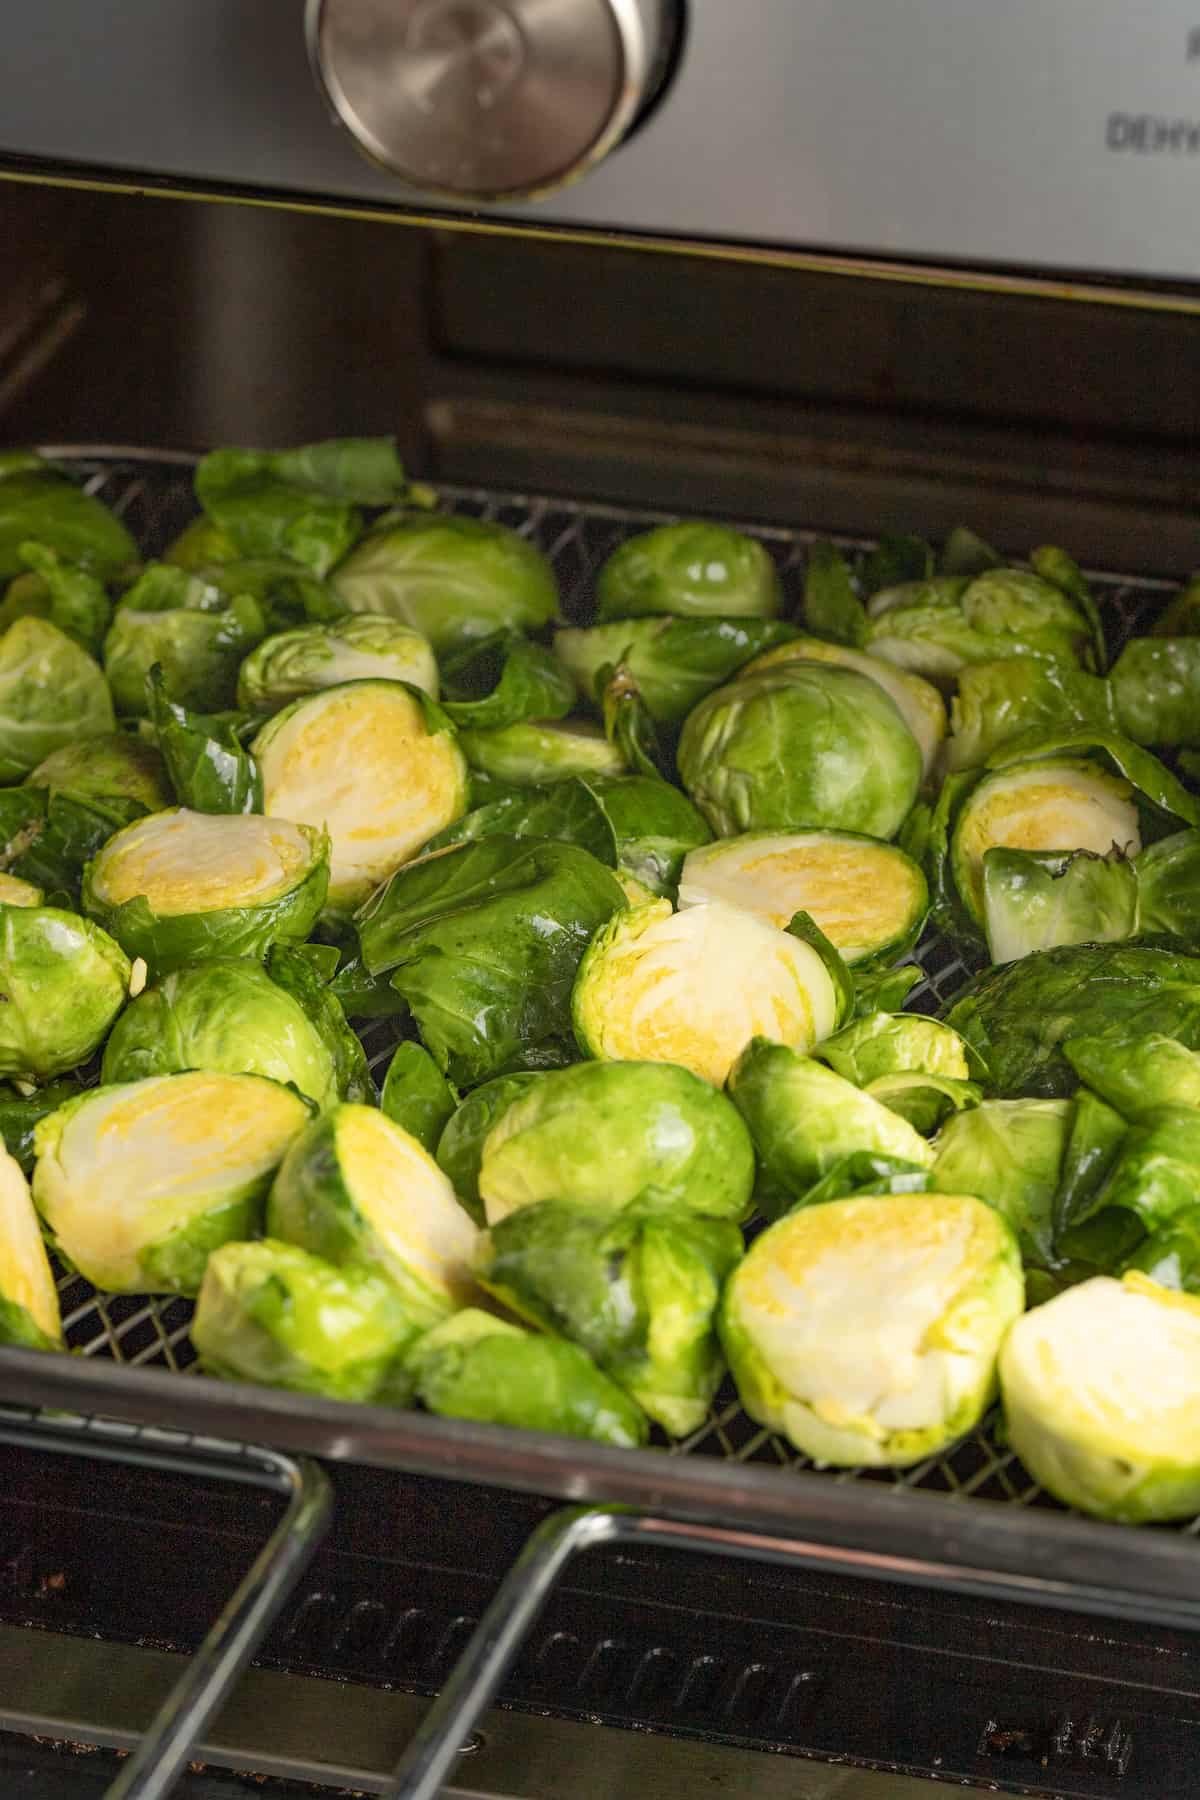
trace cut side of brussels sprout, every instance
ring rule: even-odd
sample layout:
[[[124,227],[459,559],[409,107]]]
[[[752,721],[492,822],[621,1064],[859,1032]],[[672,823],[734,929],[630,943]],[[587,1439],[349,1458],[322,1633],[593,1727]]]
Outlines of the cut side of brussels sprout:
[[[211,815],[177,809],[149,815],[112,836],[87,867],[84,880],[84,909],[104,924],[131,956],[140,956],[158,973],[213,954],[262,954],[273,941],[299,942],[309,935],[324,901],[328,875],[328,840],[320,832],[284,819],[247,815]]]
[[[610,742],[601,728],[592,721],[577,719],[557,721],[530,720],[492,730],[463,729],[458,739],[471,768],[506,782],[531,785],[589,776],[617,776],[626,773],[626,762],[620,750]]]
[[[726,1286],[720,1326],[726,1353],[746,1411],[820,1464],[905,1466],[940,1451],[979,1421],[994,1392],[996,1356],[1005,1333],[1023,1309],[1024,1291],[1017,1245],[1001,1215],[970,1196],[904,1194],[839,1200],[790,1213],[758,1238]]]
[[[1127,855],[1136,855],[1141,847],[1139,819],[1131,785],[1100,766],[1081,759],[1022,763],[992,772],[979,781],[961,807],[951,839],[951,860],[957,890],[977,926],[984,923],[984,855],[995,846],[1028,851],[1088,850],[1102,857],[1115,847]]]
[[[262,728],[251,747],[262,777],[265,813],[316,827],[329,833],[332,846],[328,906],[350,910],[435,834],[463,814],[467,804],[467,771],[452,729],[431,710],[432,704],[400,683],[370,681],[329,688],[293,702]]]
[[[12,1156],[0,1150],[0,1343],[27,1348],[57,1348],[62,1346],[62,1327],[56,1286],[47,1256],[30,1191],[23,1172]]]
[[[64,1105],[36,1126],[33,1192],[37,1207],[59,1253],[96,1287],[113,1292],[198,1292],[208,1255],[224,1242],[252,1237],[260,1226],[263,1196],[287,1148],[310,1116],[305,1101],[288,1089],[257,1076],[191,1072],[90,1090]]]
[[[1036,1480],[1057,1498],[1095,1516],[1134,1524],[1188,1517],[1200,1509],[1200,1411],[1195,1402],[1200,1383],[1200,1299],[1164,1289],[1140,1273],[1128,1273],[1121,1281],[1102,1276],[1068,1289],[1017,1322],[1002,1350],[1000,1373],[1008,1429],[1014,1449]]]
[[[0,872],[0,906],[13,906],[36,907],[41,905],[43,896],[41,888],[10,874]]]
[[[782,596],[778,574],[768,552],[760,542],[726,525],[705,521],[682,521],[654,528],[624,541],[605,561],[596,580],[598,619],[625,619],[646,614],[670,614],[687,617],[774,617],[780,609]]]
[[[852,670],[873,680],[892,699],[920,748],[925,778],[929,778],[947,730],[946,705],[938,688],[918,675],[854,648],[804,636],[763,652],[739,671],[746,677],[795,660],[837,665]]]
[[[753,1150],[745,1128],[731,1103],[688,1069],[661,1062],[585,1063],[539,1076],[527,1092],[517,1094],[490,1127],[482,1148],[478,1186],[490,1225],[521,1208],[551,1199],[614,1211],[637,1199],[652,1197],[656,1205],[739,1219],[749,1206],[754,1176]]]
[[[22,903],[0,906],[0,1075],[46,1080],[86,1061],[98,1048],[129,994],[132,967],[122,949],[104,930],[76,913]]]
[[[782,930],[798,912],[806,912],[849,965],[904,950],[918,937],[929,905],[928,884],[918,864],[897,847],[857,834],[829,830],[789,834],[747,833],[690,851],[684,861],[679,888],[680,909],[718,900],[743,909]]]
[[[334,622],[311,624],[268,637],[243,661],[238,675],[237,698],[239,707],[255,713],[272,713],[302,695],[359,680],[403,681],[438,699],[438,672],[431,645],[419,633],[386,617],[375,615],[351,615]]]
[[[415,1334],[392,1287],[381,1277],[359,1269],[338,1269],[294,1245],[267,1240],[225,1244],[208,1259],[192,1326],[192,1338],[203,1368],[219,1376],[353,1401],[403,1404],[412,1391],[400,1358]]]
[[[715,901],[672,914],[670,902],[661,900],[616,914],[592,941],[579,968],[572,1004],[576,1034],[584,1053],[603,1060],[674,1062],[720,1087],[746,1044],[759,1035],[805,1050],[832,1033],[838,1022],[838,993],[823,959],[813,947],[741,910]]]
[[[478,1234],[444,1173],[416,1139],[375,1108],[346,1104],[313,1121],[292,1145],[271,1190],[267,1210],[268,1234],[296,1244],[338,1266],[365,1266],[388,1280],[399,1295],[414,1326],[425,1329],[474,1295],[471,1267]]]

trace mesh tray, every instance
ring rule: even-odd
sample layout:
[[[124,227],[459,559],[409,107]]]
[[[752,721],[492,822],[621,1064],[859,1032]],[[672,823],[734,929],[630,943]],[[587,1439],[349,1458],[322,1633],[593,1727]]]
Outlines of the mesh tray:
[[[665,516],[547,497],[510,495],[444,486],[438,489],[445,507],[504,522],[535,542],[553,561],[561,586],[564,614],[580,623],[588,617],[595,571],[623,537]],[[193,1306],[187,1300],[104,1295],[74,1275],[64,1274],[59,1284],[66,1336],[74,1352],[131,1366],[186,1373],[195,1363],[188,1330]],[[58,447],[49,452],[124,519],[147,555],[157,554],[196,512],[191,492],[191,458],[123,449]],[[975,1496],[1019,1506],[1064,1510],[1041,1491],[996,1434],[994,1414],[954,1448],[908,1469],[822,1472],[820,1486],[875,1483],[897,1490],[931,1492],[960,1499]],[[671,1456],[717,1458],[740,1466],[764,1465],[774,1470],[811,1470],[813,1465],[779,1438],[755,1425],[741,1409],[731,1386],[725,1386],[701,1429],[679,1443],[659,1442]],[[1093,578],[1113,650],[1147,621],[1175,587],[1168,582],[1099,575]],[[928,933],[915,954],[927,977],[907,1002],[913,1010],[933,1012],[944,1009],[973,971],[945,940]],[[790,610],[798,598],[804,552],[816,532],[745,527],[767,547],[780,568]],[[362,1034],[373,1071],[380,1080],[396,1039],[391,1021],[369,1025]],[[484,1443],[533,1438],[529,1435],[474,1430]],[[527,1471],[519,1479],[509,1470],[509,1485],[538,1485]],[[1200,1531],[1199,1518],[1182,1527],[1185,1534]],[[176,1411],[182,1424],[187,1420],[183,1394]],[[725,1505],[733,1505],[736,1489],[727,1484]],[[289,1410],[307,1404],[288,1396]]]

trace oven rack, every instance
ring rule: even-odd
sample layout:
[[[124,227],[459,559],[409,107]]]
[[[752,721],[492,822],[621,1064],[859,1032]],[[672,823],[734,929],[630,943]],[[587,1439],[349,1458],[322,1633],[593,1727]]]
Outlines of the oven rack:
[[[1168,1531],[1113,1526],[1071,1515],[1039,1489],[998,1435],[995,1414],[951,1450],[905,1470],[822,1471],[747,1417],[730,1387],[722,1390],[703,1425],[686,1439],[643,1451],[622,1451],[579,1441],[215,1381],[196,1372],[189,1334],[191,1302],[176,1297],[105,1296],[71,1273],[58,1281],[70,1356],[6,1350],[2,1398],[27,1405],[327,1459],[340,1459],[559,1498],[610,1524],[579,1527],[570,1513],[531,1551],[535,1590],[548,1593],[557,1572],[589,1537],[637,1537],[752,1557],[790,1559],[860,1575],[1200,1630],[1200,1517]],[[562,498],[440,486],[441,505],[506,523],[540,545],[555,565],[567,618],[586,621],[595,572],[623,537],[671,515]],[[191,455],[116,446],[51,446],[45,451],[122,517],[147,555],[157,554],[194,514]],[[429,1751],[439,1727],[454,1732],[486,1703],[517,1644],[487,1640],[488,1614],[430,1728],[421,1780],[432,1781]],[[1092,577],[1113,649],[1151,618],[1175,583],[1100,573]],[[926,975],[908,1001],[914,1010],[941,1011],[974,971],[937,933],[927,933],[915,954]],[[805,550],[823,533],[749,525],[779,565],[789,610],[797,605]],[[397,1039],[394,1022],[380,1021],[361,1032],[372,1070],[379,1079]],[[435,1783],[396,1790],[408,1796],[436,1792]],[[855,547],[871,540],[841,535],[837,541]]]

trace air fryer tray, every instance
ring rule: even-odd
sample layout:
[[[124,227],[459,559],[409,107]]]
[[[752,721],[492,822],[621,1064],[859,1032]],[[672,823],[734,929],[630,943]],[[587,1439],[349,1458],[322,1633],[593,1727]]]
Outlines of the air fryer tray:
[[[702,1427],[683,1441],[644,1451],[623,1451],[558,1437],[220,1382],[194,1373],[188,1300],[104,1295],[73,1274],[62,1274],[59,1289],[70,1356],[5,1350],[0,1398],[177,1431],[190,1438],[235,1440],[593,1504],[623,1505],[663,1518],[795,1539],[802,1559],[853,1572],[1200,1628],[1200,1517],[1175,1530],[1107,1526],[1067,1513],[1040,1490],[1001,1439],[995,1414],[951,1450],[905,1470],[822,1471],[746,1416],[730,1386],[722,1390]],[[662,516],[560,499],[442,487],[443,505],[517,528],[548,554],[559,577],[566,616],[586,621],[595,571],[620,539]],[[105,446],[55,448],[49,452],[122,516],[147,553],[157,553],[194,513],[190,457]],[[1094,578],[1113,645],[1151,617],[1172,584],[1102,574]],[[940,1011],[973,972],[945,941],[929,933],[916,953],[927,975],[908,1002],[915,1010]],[[793,604],[810,531],[747,527],[772,552]],[[396,1038],[392,1022],[377,1022],[362,1032],[372,1069],[381,1076]]]

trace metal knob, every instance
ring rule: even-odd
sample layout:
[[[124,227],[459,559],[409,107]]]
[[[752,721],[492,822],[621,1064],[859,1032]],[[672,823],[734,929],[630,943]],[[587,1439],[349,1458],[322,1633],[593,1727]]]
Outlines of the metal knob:
[[[616,146],[655,91],[667,65],[676,13],[675,0],[307,0],[306,29],[313,70],[335,113],[369,158],[416,188],[460,199],[492,200],[537,195],[574,178]]]

